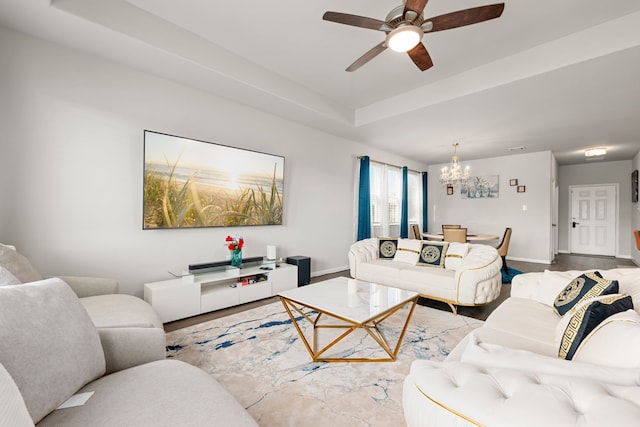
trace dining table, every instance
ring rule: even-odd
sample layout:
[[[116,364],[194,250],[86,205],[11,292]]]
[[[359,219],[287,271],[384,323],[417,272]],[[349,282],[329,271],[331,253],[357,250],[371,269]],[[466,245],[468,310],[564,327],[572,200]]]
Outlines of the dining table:
[[[467,234],[467,241],[472,242],[489,241],[498,240],[501,238],[497,235],[485,234]],[[440,240],[444,240],[444,234],[441,232],[436,233],[428,232],[422,234],[424,238],[431,239]]]

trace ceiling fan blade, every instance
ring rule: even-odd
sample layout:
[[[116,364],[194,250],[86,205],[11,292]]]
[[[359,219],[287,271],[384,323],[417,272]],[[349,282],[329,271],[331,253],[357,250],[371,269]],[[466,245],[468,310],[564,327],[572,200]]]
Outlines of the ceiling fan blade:
[[[473,24],[500,17],[504,9],[504,3],[496,4],[471,8],[450,13],[431,18],[425,20],[425,22],[429,21],[433,23],[433,27],[430,32],[434,32],[456,28]]]
[[[423,43],[418,43],[415,47],[408,51],[407,52],[409,56],[416,65],[421,71],[425,71],[433,66],[432,60],[426,48]]]
[[[349,72],[353,72],[371,60],[388,48],[386,47],[385,40],[368,51],[363,55],[359,58],[345,70]]]
[[[407,0],[405,4],[404,13],[405,15],[408,11],[412,11],[420,15],[422,14],[425,7],[428,1],[429,0]]]
[[[382,30],[382,26],[387,23],[384,21],[378,20],[371,18],[337,12],[328,11],[323,15],[323,19],[329,21],[338,23],[348,25],[364,28],[375,30]]]

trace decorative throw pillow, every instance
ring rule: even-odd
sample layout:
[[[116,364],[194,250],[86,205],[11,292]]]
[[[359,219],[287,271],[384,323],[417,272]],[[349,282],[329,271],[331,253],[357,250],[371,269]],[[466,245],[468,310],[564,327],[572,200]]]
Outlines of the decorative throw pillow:
[[[42,277],[34,268],[26,257],[16,251],[14,247],[0,244],[0,265],[12,273],[20,282],[25,283],[42,280]]]
[[[436,242],[424,241],[422,244],[417,265],[424,266],[444,268],[445,260],[445,254],[448,253],[448,249],[449,243],[443,242]]]
[[[554,310],[561,316],[565,315],[570,309],[580,302],[602,295],[614,294],[619,292],[618,281],[604,279],[598,271],[584,273],[577,277],[559,293],[554,302]]]
[[[416,265],[418,261],[420,251],[420,247],[421,241],[413,239],[399,239],[398,242],[397,250],[393,259],[394,261],[401,262],[413,265]]]
[[[560,342],[558,357],[564,359],[571,360],[576,352],[582,341],[603,321],[610,316],[633,308],[633,302],[629,295],[618,294],[601,296],[581,304],[565,316],[570,316]]]
[[[587,271],[570,270],[568,271],[551,271],[546,269],[543,273],[542,278],[536,288],[537,293],[531,296],[533,299],[550,307],[553,308],[555,300],[559,293],[574,279]]]
[[[640,315],[634,310],[627,311],[615,314],[607,318],[596,327],[582,342],[573,357],[572,361],[636,370],[640,369]]]
[[[378,238],[379,242],[378,259],[393,259],[396,253],[398,241],[398,239],[388,238]]]
[[[30,415],[36,424],[50,412],[54,410],[83,386],[104,374],[106,365],[104,353],[97,329],[80,300],[68,285],[60,279],[53,278],[42,281],[0,288],[0,362],[10,374],[20,391]]]
[[[0,286],[4,286],[21,284],[21,283],[13,274],[3,267],[0,266]]]
[[[444,268],[452,270],[457,270],[460,266],[464,257],[468,252],[468,244],[466,243],[451,242],[446,250]]]

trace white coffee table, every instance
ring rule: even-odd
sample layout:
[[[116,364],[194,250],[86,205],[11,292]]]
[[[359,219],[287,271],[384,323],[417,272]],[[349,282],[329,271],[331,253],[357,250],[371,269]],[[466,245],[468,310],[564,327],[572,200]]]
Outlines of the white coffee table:
[[[324,362],[388,362],[395,361],[419,296],[416,292],[376,284],[342,277],[332,279],[279,293],[279,297],[313,360]],[[362,328],[375,340],[388,356],[380,358],[358,358],[322,357],[328,350],[353,332]],[[377,326],[408,304],[412,305],[407,311],[399,338],[392,347]],[[345,331],[327,344],[318,349],[318,332],[322,329],[345,329]],[[312,344],[306,336],[297,321],[294,312],[302,316],[301,321],[308,320],[313,326]]]

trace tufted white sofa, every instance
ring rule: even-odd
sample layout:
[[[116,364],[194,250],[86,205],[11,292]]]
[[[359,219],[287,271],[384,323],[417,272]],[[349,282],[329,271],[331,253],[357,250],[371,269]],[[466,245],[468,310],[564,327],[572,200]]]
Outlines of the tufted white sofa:
[[[466,306],[483,305],[495,300],[499,296],[502,283],[501,269],[502,260],[493,246],[478,244],[468,244],[468,251],[456,269],[427,267],[378,258],[379,242],[377,238],[369,238],[352,244],[348,253],[351,278],[392,286],[417,292],[423,297],[446,302],[456,314],[456,306],[461,305]]]
[[[578,271],[531,273],[516,276],[513,281],[511,296],[492,313],[482,327],[469,334],[448,356],[444,362],[421,360],[414,361],[404,384],[403,403],[407,426],[567,426],[640,426],[640,268],[625,269],[599,270],[605,278],[618,280],[621,293],[631,295],[635,309],[613,315],[600,324],[579,346],[572,360],[558,359],[559,342],[558,331],[563,331],[560,318],[552,309],[553,299],[565,285],[583,272]]]

